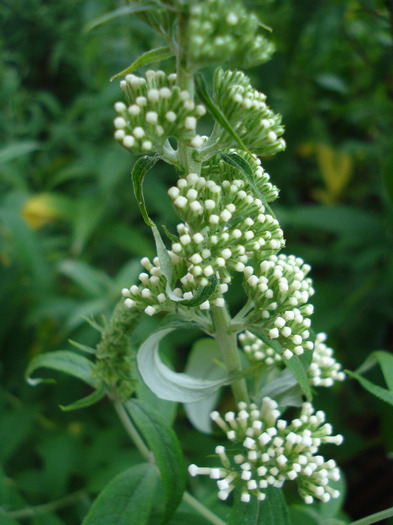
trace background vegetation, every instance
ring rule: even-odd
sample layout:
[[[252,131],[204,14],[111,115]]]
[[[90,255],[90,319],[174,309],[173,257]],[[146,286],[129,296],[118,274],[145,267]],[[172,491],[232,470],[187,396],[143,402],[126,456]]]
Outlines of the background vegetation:
[[[59,525],[80,523],[96,493],[116,474],[139,459],[107,401],[84,411],[64,413],[57,408],[86,394],[84,385],[60,375],[56,386],[28,387],[22,375],[30,358],[38,353],[70,347],[69,338],[93,345],[98,336],[83,317],[109,315],[123,288],[137,277],[141,255],[153,256],[154,246],[149,229],[142,223],[131,189],[129,172],[135,159],[112,139],[113,102],[121,98],[118,83],[107,80],[144,51],[162,44],[136,16],[118,18],[87,33],[83,29],[91,19],[120,6],[113,0],[3,0],[0,4],[0,326],[0,507],[13,511],[11,519],[0,513],[0,524]],[[278,51],[269,64],[249,72],[256,87],[267,93],[271,107],[284,116],[287,150],[264,165],[282,192],[276,211],[287,238],[287,252],[302,256],[312,265],[316,291],[314,327],[329,333],[328,341],[345,367],[354,371],[374,349],[393,351],[393,47],[393,8],[391,0],[280,0],[249,3],[273,29]],[[326,411],[336,430],[347,437],[336,458],[344,471],[347,487],[344,510],[353,520],[392,505],[393,481],[393,429],[391,408],[362,390],[353,380],[331,392],[320,394],[315,402]],[[174,225],[165,188],[175,179],[170,169],[160,167],[146,181],[145,194],[151,214],[159,224]],[[181,411],[177,429],[186,448],[204,452],[214,437],[196,436]],[[180,368],[194,333],[190,332],[172,340]],[[209,505],[220,506],[209,483],[199,496]],[[146,319],[136,335],[141,339],[152,330],[154,321]]]

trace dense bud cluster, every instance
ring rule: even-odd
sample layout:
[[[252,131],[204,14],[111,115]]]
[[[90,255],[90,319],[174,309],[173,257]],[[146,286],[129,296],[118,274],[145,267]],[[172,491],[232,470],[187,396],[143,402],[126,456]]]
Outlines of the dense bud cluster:
[[[261,35],[257,35],[261,25],[258,18],[255,14],[247,12],[240,0],[207,0],[193,5],[190,10],[190,18],[188,28],[190,43],[190,50],[191,60],[196,64],[214,63],[219,64],[233,64],[248,67],[265,62],[270,58],[274,51],[274,45]]]
[[[307,371],[307,373],[310,383],[314,386],[328,387],[333,386],[335,381],[343,381],[345,376],[340,363],[337,362],[333,355],[333,349],[329,348],[325,343],[327,336],[323,333],[318,333],[315,340],[312,361]],[[280,355],[272,348],[248,330],[239,335],[239,341],[248,359],[251,363],[262,362],[269,367],[275,366],[283,369],[284,364]]]
[[[313,306],[307,302],[314,292],[311,279],[306,277],[311,268],[303,260],[292,255],[288,256],[282,254],[278,256],[272,255],[253,267],[248,265],[244,271],[244,288],[249,298],[253,301],[254,309],[248,318],[250,324],[259,325],[269,339],[276,340],[281,344],[283,358],[290,359],[294,354],[301,355],[306,350],[313,350],[309,329],[311,325],[310,316],[313,312]]]
[[[227,454],[224,446],[218,446],[215,451],[221,463],[221,467],[213,468],[190,465],[189,471],[192,476],[201,475],[208,475],[217,481],[218,497],[223,500],[227,499],[230,493],[235,487],[240,486],[242,502],[249,502],[252,495],[262,501],[266,496],[266,489],[270,486],[280,488],[287,481],[296,481],[300,495],[308,505],[316,499],[326,502],[339,496],[339,492],[328,485],[330,480],[337,481],[340,476],[336,463],[331,459],[326,461],[324,457],[318,454],[320,445],[329,443],[340,445],[343,439],[341,435],[332,436],[332,425],[325,423],[325,415],[321,410],[315,413],[311,403],[303,403],[299,417],[289,423],[281,417],[281,413],[276,402],[266,396],[259,408],[254,404],[238,403],[238,413],[227,412],[223,419],[217,411],[211,413],[211,418],[225,432],[230,444],[231,451],[236,450],[236,454]]]
[[[176,74],[167,75],[161,70],[156,71],[148,70],[145,78],[131,74],[119,83],[124,92],[128,106],[121,102],[115,103],[115,109],[118,115],[114,120],[115,132],[115,138],[126,148],[131,150],[135,153],[164,152],[174,153],[169,141],[169,137],[184,141],[193,147],[197,148],[201,146],[203,141],[196,133],[197,120],[206,113],[204,105],[195,105],[189,93],[176,86]]]
[[[272,155],[285,149],[285,140],[280,138],[284,131],[279,114],[275,114],[266,104],[266,96],[253,88],[248,77],[240,71],[226,71],[217,69],[214,76],[214,100],[225,116],[238,136],[252,152],[260,156]],[[219,135],[220,144],[230,147],[234,146],[233,139],[217,122],[212,137]]]
[[[160,312],[178,312],[182,305],[177,302],[173,302],[167,295],[166,283],[166,279],[161,271],[159,259],[155,257],[152,262],[146,256],[140,261],[146,271],[139,274],[140,285],[133,285],[129,288],[124,288],[121,293],[125,299],[124,303],[127,308],[135,310],[143,310],[147,315],[152,316]],[[187,266],[184,260],[169,250],[172,265],[173,277],[171,285],[180,284],[180,286],[175,287],[173,291],[178,298],[188,301],[193,298],[198,287],[198,282],[187,271]],[[210,298],[198,306],[200,310],[209,310],[211,305],[222,307],[226,302],[219,296],[228,290],[227,284],[222,283],[218,285],[216,292]]]
[[[187,260],[188,272],[199,284],[206,285],[208,277],[217,274],[223,283],[231,282],[231,271],[243,272],[250,257],[256,253],[263,254],[276,253],[284,244],[283,235],[277,220],[270,215],[260,199],[247,190],[246,183],[241,179],[225,180],[219,183],[191,173],[178,181],[177,185],[168,192],[177,213],[184,222],[178,226],[179,242],[172,245],[172,252]]]

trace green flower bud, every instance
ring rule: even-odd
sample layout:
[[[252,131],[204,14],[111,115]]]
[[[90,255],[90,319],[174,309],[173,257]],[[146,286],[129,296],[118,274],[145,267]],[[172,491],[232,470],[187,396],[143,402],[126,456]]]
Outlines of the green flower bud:
[[[220,68],[214,74],[214,100],[223,113],[234,130],[249,150],[260,156],[272,155],[285,149],[285,142],[281,137],[285,129],[281,124],[281,116],[273,112],[265,103],[266,96],[251,87],[249,78],[240,71],[224,71]],[[216,124],[215,135],[219,135],[220,144],[230,148],[235,146],[233,139],[220,125]]]
[[[188,31],[190,42],[190,57],[192,62],[197,65],[216,64],[223,64],[240,65],[244,67],[250,67],[268,61],[274,51],[274,45],[264,37],[256,34],[260,28],[260,21],[256,15],[248,12],[240,0],[208,0],[194,4],[190,9],[190,17]]]

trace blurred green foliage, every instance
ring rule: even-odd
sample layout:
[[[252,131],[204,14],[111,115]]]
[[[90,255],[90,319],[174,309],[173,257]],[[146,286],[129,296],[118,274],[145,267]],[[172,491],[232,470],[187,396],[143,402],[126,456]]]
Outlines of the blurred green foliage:
[[[120,6],[112,0],[80,0],[48,2],[41,0],[3,0],[0,5],[0,262],[1,341],[0,392],[0,507],[11,512],[12,519],[0,514],[0,524],[73,525],[81,521],[97,492],[116,474],[139,460],[106,401],[89,410],[64,414],[57,408],[87,394],[85,387],[61,375],[57,386],[27,387],[22,376],[29,358],[39,353],[69,347],[69,338],[94,346],[98,335],[83,317],[110,315],[122,287],[135,281],[140,257],[154,253],[154,244],[133,197],[129,173],[135,159],[112,139],[113,103],[121,96],[117,82],[110,84],[108,79],[145,51],[163,44],[136,16],[117,18],[85,34],[84,28],[90,20]],[[393,350],[393,68],[393,7],[390,0],[277,0],[273,2],[248,2],[272,29],[278,51],[270,63],[249,72],[255,86],[268,94],[270,107],[283,114],[288,150],[265,163],[274,183],[282,189],[276,210],[287,239],[286,251],[303,257],[312,265],[316,291],[315,329],[329,332],[329,342],[346,368],[355,370],[372,350]],[[351,380],[333,393],[319,394],[315,402],[326,411],[335,428],[347,437],[337,456],[348,483],[345,510],[354,519],[392,505],[393,469],[387,457],[393,450],[393,430],[391,409],[372,397]],[[175,174],[160,165],[146,181],[145,192],[149,212],[158,224],[174,225],[166,190]],[[215,437],[196,435],[182,416],[177,429],[187,450],[204,457]],[[179,368],[184,364],[184,353],[195,336],[192,331],[176,338]],[[220,513],[222,506],[208,486],[198,497]],[[151,318],[139,328],[137,338],[142,339],[154,326]],[[60,500],[59,505],[39,506]]]

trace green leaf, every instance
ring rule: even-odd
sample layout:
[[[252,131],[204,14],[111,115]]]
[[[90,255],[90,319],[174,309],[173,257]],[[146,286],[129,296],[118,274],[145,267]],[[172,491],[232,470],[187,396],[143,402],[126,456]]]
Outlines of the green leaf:
[[[261,513],[263,517],[263,525],[291,525],[291,522],[289,514],[289,509],[286,503],[283,491],[280,489],[269,487],[266,491],[266,499],[260,503]]]
[[[290,370],[286,368],[276,377],[263,386],[258,395],[258,401],[261,402],[264,397],[270,397],[275,399],[281,407],[296,406],[301,406],[302,404],[301,390],[296,379]]]
[[[82,261],[67,259],[63,259],[58,266],[58,271],[72,281],[89,296],[94,297],[100,297],[107,292],[111,285],[111,279],[105,273]]]
[[[364,377],[357,373],[346,370],[346,373],[358,381],[365,389],[378,398],[383,401],[393,406],[393,391],[381,387],[364,378]]]
[[[183,373],[177,373],[168,368],[161,360],[159,354],[159,343],[165,336],[173,331],[173,328],[167,328],[158,331],[151,335],[141,346],[137,355],[138,368],[143,380],[146,384],[159,398],[177,402],[194,402],[208,397],[220,387],[228,384],[237,377],[225,375],[227,376],[215,380],[199,379]]]
[[[105,397],[106,391],[104,387],[96,390],[89,395],[71,404],[64,406],[60,404],[60,408],[64,411],[70,411],[85,408],[90,406],[98,402]]]
[[[50,380],[39,378],[32,378],[31,374],[40,368],[45,368],[62,372],[68,374],[81,380],[93,387],[95,387],[97,382],[93,375],[95,365],[89,359],[74,352],[60,350],[39,355],[33,358],[30,362],[26,371],[25,376],[27,381],[30,385],[35,386],[44,382],[53,382]]]
[[[257,525],[291,525],[288,506],[286,504],[282,490],[270,487],[266,491],[266,498],[262,503],[253,497],[249,503],[243,503],[240,499],[240,492],[237,494],[227,525]]]
[[[186,478],[184,460],[180,445],[174,431],[167,423],[165,418],[148,404],[141,401],[133,399],[126,402],[125,405],[128,412],[149,446],[153,453],[162,478],[166,496],[164,513],[161,522],[165,523],[172,517],[181,501],[184,493],[186,482]]]
[[[151,63],[160,61],[165,60],[174,56],[169,47],[170,46],[165,46],[153,49],[144,53],[129,66],[125,69],[110,78],[111,82],[116,79],[122,77],[135,71],[141,67],[147,65]]]
[[[0,163],[4,163],[12,161],[17,158],[21,156],[25,155],[37,150],[41,147],[38,142],[30,141],[23,142],[17,142],[9,144],[0,149]]]
[[[128,15],[134,13],[141,12],[157,8],[157,3],[151,0],[146,1],[135,4],[122,7],[93,19],[84,27],[84,33],[87,33],[93,29],[110,21],[119,17]]]
[[[294,354],[290,359],[286,359],[282,354],[281,346],[278,342],[267,337],[264,332],[251,326],[250,330],[266,344],[272,348],[281,356],[284,363],[294,376],[308,400],[312,400],[312,393],[311,388],[307,374],[307,367],[303,360]],[[308,355],[305,351],[306,356],[304,357],[305,362],[308,361]]]
[[[86,345],[80,343],[76,341],[69,339],[69,343],[77,348],[82,351],[89,354],[95,354],[95,349]]]
[[[240,138],[238,136],[225,116],[220,109],[215,103],[209,94],[203,77],[200,73],[197,73],[195,77],[195,83],[198,96],[205,105],[207,109],[215,121],[219,123],[231,137],[241,149],[245,151],[251,155],[251,154]]]
[[[173,242],[178,242],[178,238],[169,231],[165,225],[161,225],[162,229],[163,229],[165,234],[168,238],[170,240]]]
[[[10,516],[3,512],[5,511],[0,510],[0,525],[20,525],[20,523]]]
[[[362,386],[371,393],[383,401],[389,404],[393,405],[393,355],[385,351],[376,351],[369,355],[365,362],[358,368],[356,372],[346,371],[349,375],[359,381]],[[384,377],[388,389],[379,386],[366,379],[360,374],[365,372],[378,363],[379,364]]]
[[[145,222],[148,226],[152,227],[154,224],[148,215],[144,199],[143,190],[143,181],[146,174],[154,167],[158,160],[158,157],[144,156],[137,160],[134,166],[131,174],[133,183],[134,192],[141,212]]]
[[[150,513],[153,503],[158,474],[156,467],[150,464],[141,464],[132,467],[115,477],[99,495],[93,504],[81,525],[129,525],[133,523],[140,525],[144,525],[148,522]]]
[[[216,364],[222,357],[221,352],[217,343],[213,338],[200,338],[193,346],[188,359],[185,371],[188,375],[195,377],[201,377],[214,380],[223,378],[225,374],[225,369]],[[212,422],[209,415],[216,405],[220,392],[216,389],[210,396],[198,401],[191,403],[184,403],[184,408],[188,418],[195,428],[200,431],[206,433],[212,432]]]
[[[380,366],[387,386],[390,391],[393,391],[393,355],[385,351],[374,351],[373,354],[378,362]]]

